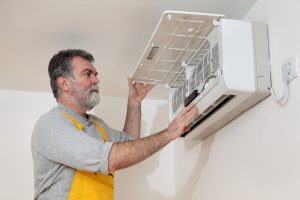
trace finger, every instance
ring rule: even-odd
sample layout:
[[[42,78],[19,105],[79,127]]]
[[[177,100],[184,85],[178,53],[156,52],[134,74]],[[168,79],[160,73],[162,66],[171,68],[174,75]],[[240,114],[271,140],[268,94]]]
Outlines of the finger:
[[[128,77],[127,76],[128,84],[129,88],[132,87],[132,78]]]
[[[143,83],[136,82],[138,83],[135,83],[136,88],[140,90],[144,90],[145,86],[145,84]]]
[[[194,103],[189,104],[186,108],[188,109],[186,110],[189,110],[196,106]]]
[[[194,109],[192,113],[192,111],[188,113],[188,114],[184,116],[184,120],[182,121],[184,121],[186,126],[191,124],[196,118],[198,115],[197,113],[199,113],[195,110]]]
[[[147,84],[145,88],[147,92],[151,91],[154,87],[156,85],[152,84]]]
[[[182,111],[186,111],[179,114],[181,115],[178,115],[178,120],[182,121],[183,124],[186,125],[190,123],[193,119],[195,119],[198,114],[198,108],[196,106],[192,106],[192,107],[187,108],[184,110]]]
[[[186,113],[186,115],[184,115],[186,122],[188,122],[188,123],[192,120],[198,115],[198,111],[197,107],[195,107],[193,108]]]
[[[186,115],[187,116],[192,116],[198,113],[198,109],[194,104],[192,107],[187,110]]]
[[[182,116],[186,114],[185,113],[192,109],[194,106],[195,108],[195,104],[190,104],[190,105],[182,109],[178,115],[178,116]]]
[[[155,86],[151,84],[137,83],[136,86],[137,90],[142,94],[145,95]]]
[[[184,127],[183,132],[183,133],[187,132],[192,128],[188,125]]]

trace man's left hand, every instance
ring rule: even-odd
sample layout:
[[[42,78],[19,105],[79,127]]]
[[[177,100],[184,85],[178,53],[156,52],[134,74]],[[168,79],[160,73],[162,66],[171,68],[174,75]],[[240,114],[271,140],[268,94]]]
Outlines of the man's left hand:
[[[141,103],[141,102],[145,97],[152,89],[155,85],[149,84],[139,83],[135,82],[130,78],[128,78],[129,94],[128,99],[137,103]]]

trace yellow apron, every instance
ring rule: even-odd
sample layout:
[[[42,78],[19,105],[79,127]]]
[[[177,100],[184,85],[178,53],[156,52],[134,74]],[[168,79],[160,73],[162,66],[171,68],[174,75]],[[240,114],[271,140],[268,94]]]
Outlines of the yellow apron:
[[[68,200],[114,200],[114,174],[109,172],[109,175],[104,175],[100,173],[93,172],[89,172],[78,170],[76,171],[70,191],[69,195]],[[70,114],[64,113],[64,115],[70,119],[79,130],[83,131],[84,126],[73,118]],[[98,122],[94,120],[93,122],[103,137],[104,141],[107,141],[107,137],[104,129],[100,126]]]

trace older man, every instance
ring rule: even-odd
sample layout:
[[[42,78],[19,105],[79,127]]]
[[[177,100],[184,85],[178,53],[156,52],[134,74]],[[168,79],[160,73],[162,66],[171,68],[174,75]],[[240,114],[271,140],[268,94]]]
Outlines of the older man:
[[[99,103],[100,99],[98,86],[99,82],[98,73],[93,65],[94,57],[89,53],[82,50],[63,50],[54,55],[50,61],[48,69],[52,91],[59,104],[40,118],[35,125],[32,137],[32,150],[34,166],[35,199],[42,200],[46,199],[61,200],[71,199],[84,200],[102,200],[113,199],[113,189],[114,171],[131,166],[147,158],[183,133],[187,123],[194,117],[197,111],[194,106],[186,107],[166,129],[144,138],[140,138],[141,110],[141,102],[153,86],[139,83],[128,80],[129,90],[127,115],[123,131],[112,129],[99,118],[93,115],[85,113]]]

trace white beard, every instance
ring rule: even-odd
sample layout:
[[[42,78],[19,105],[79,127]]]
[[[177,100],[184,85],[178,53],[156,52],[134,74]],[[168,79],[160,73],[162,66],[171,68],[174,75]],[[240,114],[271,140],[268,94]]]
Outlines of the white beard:
[[[76,82],[72,80],[72,91],[71,95],[72,101],[82,108],[87,111],[91,110],[95,106],[100,102],[99,88],[97,85],[93,85],[89,88],[85,89],[86,88],[79,88]]]
[[[83,105],[84,106],[90,110],[95,106],[99,104],[100,100],[100,96],[98,92],[93,91],[85,97],[82,103]]]

